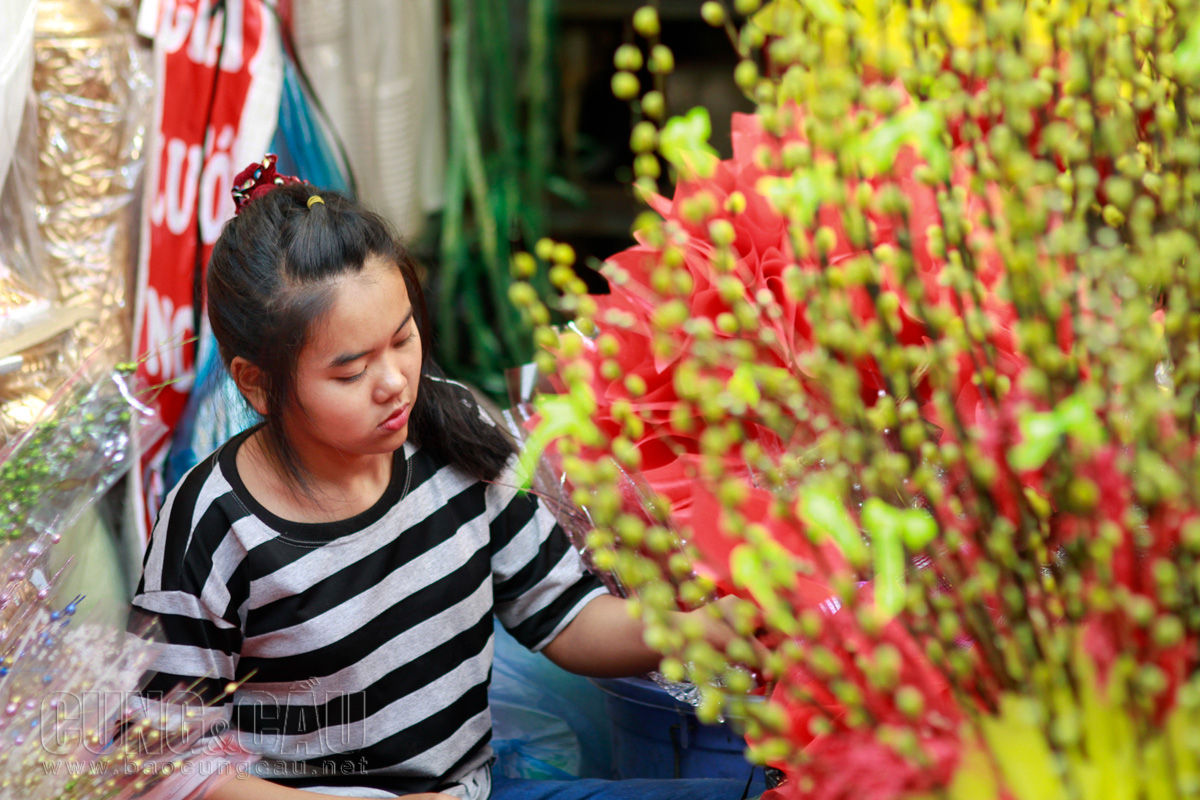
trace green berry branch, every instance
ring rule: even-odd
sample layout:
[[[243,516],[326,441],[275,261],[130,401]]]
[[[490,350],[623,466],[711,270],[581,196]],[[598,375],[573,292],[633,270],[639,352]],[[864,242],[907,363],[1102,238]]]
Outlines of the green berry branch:
[[[573,252],[548,240],[512,261],[516,279],[547,273],[574,327],[560,331],[536,293],[518,284],[509,295],[537,327],[538,365],[558,390],[539,399],[530,462],[544,445],[589,516],[588,555],[635,597],[667,676],[696,683],[701,717],[732,716],[747,730],[751,757],[786,772],[778,797],[1186,797],[1200,788],[1200,750],[1187,731],[1198,722],[1200,617],[1199,300],[1196,193],[1200,190],[1200,11],[1193,2],[934,2],[925,5],[741,0],[703,3],[702,19],[726,32],[740,60],[731,77],[757,109],[733,118],[732,154],[716,153],[705,109],[668,113],[670,59],[653,5],[635,12],[636,40],[617,51],[612,91],[633,106],[634,187],[648,208],[633,224],[634,245],[606,261],[610,294],[588,296],[572,272]],[[720,653],[667,614],[733,594],[731,622],[743,638]],[[768,644],[770,656],[757,661],[751,639]],[[644,89],[636,75],[646,64],[654,84]]]

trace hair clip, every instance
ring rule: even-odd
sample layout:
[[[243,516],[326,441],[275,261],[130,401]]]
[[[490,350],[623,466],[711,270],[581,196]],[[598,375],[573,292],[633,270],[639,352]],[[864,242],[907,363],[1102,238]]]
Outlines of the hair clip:
[[[309,197],[307,201],[307,206],[310,210],[315,204],[324,204],[324,200],[320,195],[314,194]]]
[[[247,203],[281,185],[305,182],[296,177],[277,173],[276,169],[277,155],[268,153],[261,162],[252,163],[234,177],[231,193],[235,204],[235,214],[240,214]],[[310,198],[310,208],[312,203]]]

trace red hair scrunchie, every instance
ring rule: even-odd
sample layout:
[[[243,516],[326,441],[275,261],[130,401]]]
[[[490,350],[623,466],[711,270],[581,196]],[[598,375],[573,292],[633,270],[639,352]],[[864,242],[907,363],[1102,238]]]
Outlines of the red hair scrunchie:
[[[235,204],[235,215],[240,213],[249,201],[269,192],[278,186],[305,182],[297,177],[278,173],[275,166],[278,159],[275,154],[267,154],[261,162],[252,163],[234,177],[231,193]]]

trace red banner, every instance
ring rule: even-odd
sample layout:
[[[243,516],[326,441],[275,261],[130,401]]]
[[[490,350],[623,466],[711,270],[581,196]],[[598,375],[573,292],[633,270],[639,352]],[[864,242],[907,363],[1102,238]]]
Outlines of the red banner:
[[[196,264],[205,264],[223,224],[234,213],[230,190],[234,173],[266,152],[276,125],[282,81],[282,57],[276,21],[261,0],[142,0],[138,30],[154,38],[157,93],[156,123],[149,159],[140,248],[138,306],[135,319],[135,358],[139,359],[139,375],[150,385],[163,385],[157,405],[168,432],[143,451],[132,494],[144,506],[136,516],[143,543],[163,497],[162,467],[174,428],[184,410],[193,381],[196,332],[193,300]]]

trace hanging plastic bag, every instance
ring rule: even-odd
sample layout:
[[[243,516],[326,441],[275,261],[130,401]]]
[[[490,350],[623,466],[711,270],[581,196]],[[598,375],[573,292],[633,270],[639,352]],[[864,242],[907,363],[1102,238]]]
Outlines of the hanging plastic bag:
[[[6,175],[16,147],[17,138],[26,102],[32,83],[34,27],[36,16],[36,0],[0,0],[0,18],[6,21],[6,25],[0,27],[0,180]]]

